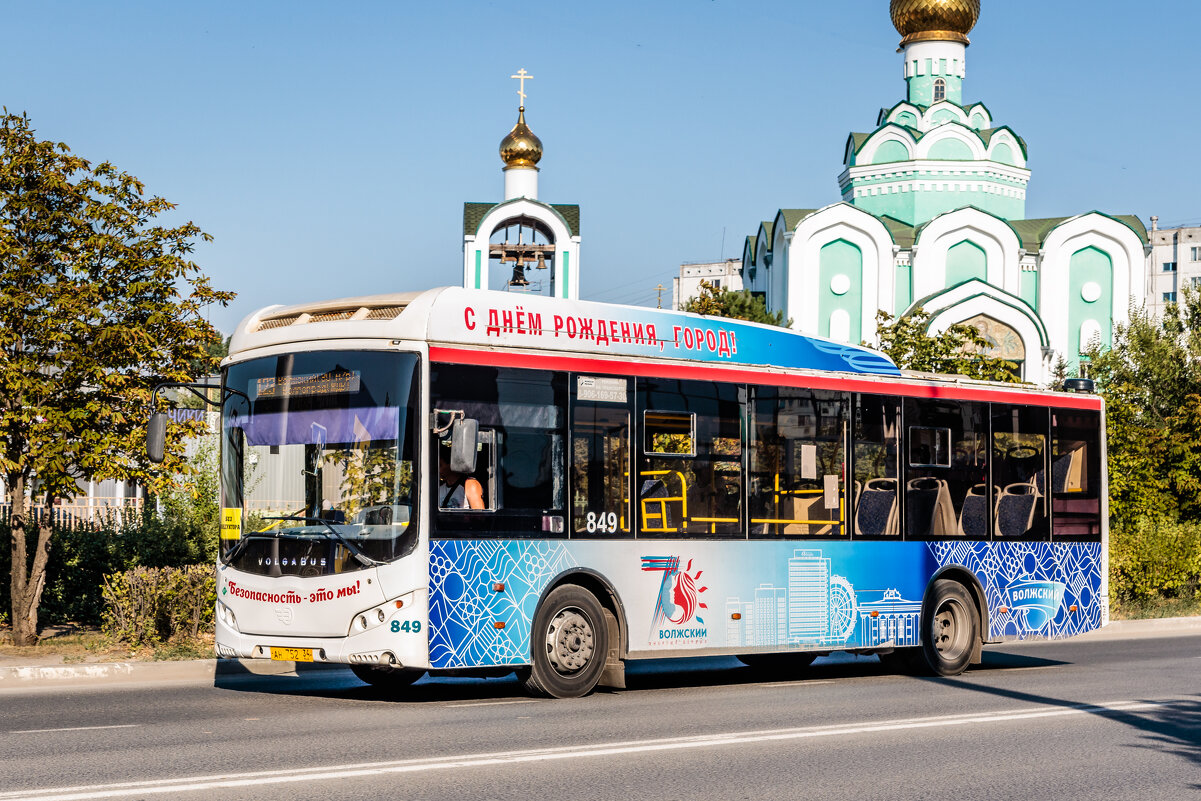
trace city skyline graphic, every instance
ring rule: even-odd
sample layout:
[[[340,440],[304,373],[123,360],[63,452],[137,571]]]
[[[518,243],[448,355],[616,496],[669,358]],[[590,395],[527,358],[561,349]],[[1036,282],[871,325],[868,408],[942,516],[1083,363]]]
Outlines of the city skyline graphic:
[[[747,601],[733,595],[726,600],[727,623],[726,636],[728,646],[842,646],[850,640],[857,626],[858,599],[851,583],[843,577],[832,573],[830,560],[818,549],[796,549],[788,561],[788,582],[786,588],[764,583],[755,588],[753,598]]]

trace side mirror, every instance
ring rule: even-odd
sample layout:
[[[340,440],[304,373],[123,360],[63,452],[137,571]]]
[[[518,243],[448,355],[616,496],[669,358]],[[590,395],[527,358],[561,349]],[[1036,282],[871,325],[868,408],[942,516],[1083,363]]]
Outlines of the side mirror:
[[[160,412],[155,412],[150,417],[146,435],[146,449],[149,460],[154,463],[160,463],[164,460],[167,414]]]
[[[453,423],[451,433],[451,451],[449,461],[450,471],[461,474],[472,474],[476,468],[478,433],[478,421],[474,419],[460,419]]]

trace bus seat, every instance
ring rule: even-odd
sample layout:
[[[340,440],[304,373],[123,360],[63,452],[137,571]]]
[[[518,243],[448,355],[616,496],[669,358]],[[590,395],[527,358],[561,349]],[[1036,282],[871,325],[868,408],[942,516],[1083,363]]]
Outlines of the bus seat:
[[[940,536],[947,536],[955,533],[955,519],[948,488],[944,480],[931,477],[922,477],[909,480],[906,486],[906,531],[908,535],[917,537]]]
[[[988,497],[987,488],[984,484],[977,484],[970,488],[964,500],[957,527],[957,535],[979,539],[988,538],[988,518],[989,508],[994,504],[997,493],[994,489],[992,500]]]
[[[873,478],[865,483],[856,505],[855,524],[856,534],[862,536],[895,536],[899,534],[899,518],[897,508],[897,480],[888,478]]]
[[[1035,485],[1031,483],[1016,483],[1006,486],[997,499],[994,530],[997,537],[1021,537],[1031,528],[1037,503],[1040,496]]]
[[[1081,491],[1083,484],[1084,446],[1080,445],[1054,458],[1052,465],[1052,493],[1059,494],[1066,492]],[[1034,476],[1034,484],[1039,494],[1046,494],[1045,479],[1045,470],[1039,470]]]

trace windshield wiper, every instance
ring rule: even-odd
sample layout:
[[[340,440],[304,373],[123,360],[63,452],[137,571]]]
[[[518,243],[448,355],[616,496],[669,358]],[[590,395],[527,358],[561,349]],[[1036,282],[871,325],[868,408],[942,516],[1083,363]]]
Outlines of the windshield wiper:
[[[235,559],[244,551],[252,539],[257,538],[279,539],[285,534],[281,531],[273,531],[266,529],[260,531],[250,532],[243,536],[223,560],[227,565]]]
[[[312,521],[323,525],[330,537],[341,544],[364,566],[378,566],[386,563],[368,557],[360,548],[347,539],[339,532],[334,527],[329,521],[319,517],[311,517],[303,515],[282,515],[278,516],[262,516],[262,520],[282,520],[299,521],[307,524]],[[282,528],[277,536],[283,535]]]

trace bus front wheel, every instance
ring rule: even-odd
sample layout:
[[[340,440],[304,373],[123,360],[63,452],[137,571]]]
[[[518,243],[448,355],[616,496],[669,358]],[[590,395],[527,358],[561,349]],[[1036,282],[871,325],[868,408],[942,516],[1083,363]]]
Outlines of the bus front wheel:
[[[978,617],[975,603],[965,587],[956,581],[942,579],[935,581],[929,602],[922,610],[922,648],[926,661],[933,672],[942,676],[953,676],[961,674],[968,665],[979,636],[977,621]]]
[[[605,666],[608,649],[608,631],[602,606],[592,593],[576,585],[566,584],[553,589],[544,600],[535,616],[532,631],[532,663],[525,681],[526,687],[531,693],[560,698],[579,697],[591,692],[598,683]]]

